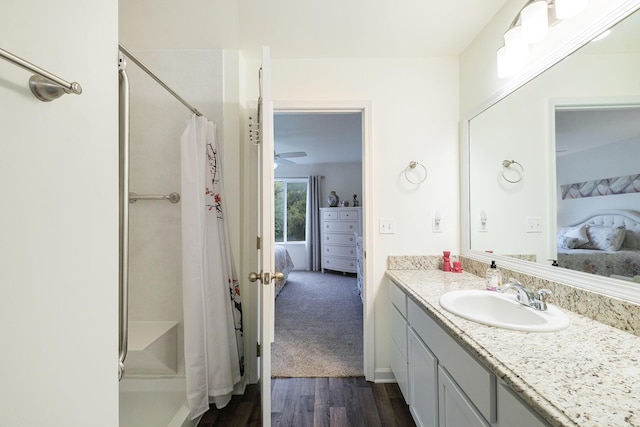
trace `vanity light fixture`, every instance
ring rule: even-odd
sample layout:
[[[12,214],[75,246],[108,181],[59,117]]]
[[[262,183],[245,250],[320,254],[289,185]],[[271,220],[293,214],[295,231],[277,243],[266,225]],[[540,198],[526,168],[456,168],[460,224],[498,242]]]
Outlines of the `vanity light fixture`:
[[[557,20],[566,19],[574,16],[588,7],[588,0],[528,0],[514,19],[504,36],[504,46],[497,51],[497,62],[498,78],[510,77],[516,74],[524,67],[525,61],[529,53],[529,46],[544,39],[548,33],[550,25]]]

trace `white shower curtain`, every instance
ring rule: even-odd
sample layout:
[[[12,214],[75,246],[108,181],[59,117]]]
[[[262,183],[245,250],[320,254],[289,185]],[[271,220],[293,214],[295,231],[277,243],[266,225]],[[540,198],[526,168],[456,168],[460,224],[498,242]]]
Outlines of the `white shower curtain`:
[[[242,325],[239,287],[229,246],[228,230],[224,221],[224,204],[219,153],[215,141],[215,125],[205,118],[192,115],[181,138],[182,251],[184,333],[187,397],[192,420],[209,409],[209,403],[213,401],[219,409],[230,401],[232,391],[243,375]]]

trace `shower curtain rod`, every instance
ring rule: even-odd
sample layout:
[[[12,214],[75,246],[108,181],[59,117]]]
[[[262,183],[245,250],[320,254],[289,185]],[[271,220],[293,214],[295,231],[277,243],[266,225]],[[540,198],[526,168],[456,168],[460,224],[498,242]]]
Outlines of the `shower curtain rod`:
[[[191,111],[198,116],[203,116],[203,114],[185,100],[174,91],[159,78],[144,64],[134,55],[125,47],[119,42],[119,50],[136,64],[140,68],[144,71],[159,84],[179,101],[184,105]]]

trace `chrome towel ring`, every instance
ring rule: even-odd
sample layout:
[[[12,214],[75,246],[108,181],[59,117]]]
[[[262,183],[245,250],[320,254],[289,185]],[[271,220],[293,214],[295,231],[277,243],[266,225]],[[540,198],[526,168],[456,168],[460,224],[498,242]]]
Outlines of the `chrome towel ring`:
[[[411,161],[405,169],[404,171],[404,175],[407,181],[412,184],[419,184],[425,181],[428,175],[428,174],[427,170],[425,166],[415,161]],[[408,171],[416,170],[418,166],[423,169],[424,175],[422,178],[417,180],[413,180],[409,178]]]
[[[522,180],[524,176],[524,169],[522,165],[518,162],[514,160],[503,160],[502,165],[502,169],[501,174],[503,178],[508,182],[512,183],[516,183]],[[511,170],[515,171],[517,178],[515,179],[510,179],[505,176],[505,170]],[[513,164],[517,165],[517,168],[511,168]]]

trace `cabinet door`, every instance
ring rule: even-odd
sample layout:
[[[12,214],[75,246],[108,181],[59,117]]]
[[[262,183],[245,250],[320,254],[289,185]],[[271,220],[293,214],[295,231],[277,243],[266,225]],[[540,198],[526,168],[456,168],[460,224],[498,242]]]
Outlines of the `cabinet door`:
[[[500,381],[498,384],[498,397],[497,401],[498,423],[497,425],[501,427],[507,427],[516,425],[520,425],[530,427],[546,427],[549,425],[530,409],[527,404],[523,402],[512,392],[506,384]]]
[[[431,352],[417,335],[412,328],[409,328],[408,339],[409,390],[410,409],[417,426],[421,427],[438,426],[438,399],[437,360]]]
[[[439,392],[438,396],[439,404],[439,415],[440,427],[477,427],[482,426],[489,427],[489,425],[463,393],[458,387],[446,371],[442,367],[438,367],[438,374]]]

